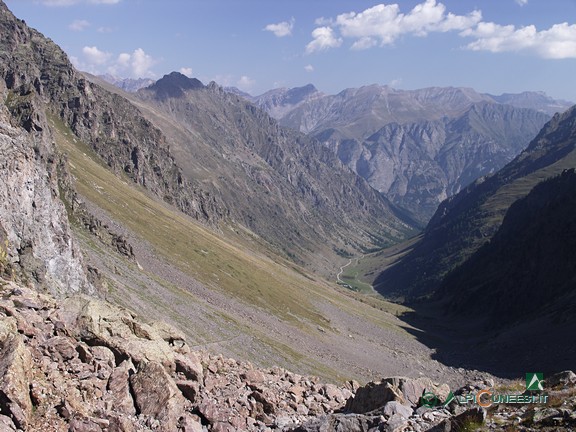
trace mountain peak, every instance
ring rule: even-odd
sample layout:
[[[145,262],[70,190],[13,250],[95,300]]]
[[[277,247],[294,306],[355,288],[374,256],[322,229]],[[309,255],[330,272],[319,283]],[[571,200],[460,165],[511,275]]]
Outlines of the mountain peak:
[[[179,97],[183,95],[185,91],[189,90],[200,89],[205,87],[201,81],[195,78],[189,78],[181,73],[179,72],[172,72],[169,74],[165,75],[159,80],[147,88],[156,93],[157,97],[164,99],[164,98],[175,97]]]

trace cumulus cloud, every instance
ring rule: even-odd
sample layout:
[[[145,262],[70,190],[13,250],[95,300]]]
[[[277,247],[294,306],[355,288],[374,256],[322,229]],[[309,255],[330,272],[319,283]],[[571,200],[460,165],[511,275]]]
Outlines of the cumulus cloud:
[[[312,32],[313,40],[305,47],[308,53],[323,49],[338,47],[342,44],[342,38],[352,39],[352,49],[362,50],[377,46],[382,46],[392,44],[401,36],[407,34],[418,36],[425,36],[429,33],[434,32],[462,31],[475,25],[481,21],[482,17],[480,11],[475,10],[467,15],[456,15],[452,13],[447,13],[445,5],[434,0],[427,0],[415,6],[409,13],[401,13],[399,4],[379,4],[360,12],[350,12],[339,15],[333,20],[323,18],[316,20],[317,24],[321,23],[325,25],[317,28]],[[342,37],[336,36],[337,31]]]
[[[82,58],[75,57],[71,57],[72,62],[76,68],[82,70],[95,74],[109,73],[115,76],[137,78],[150,77],[152,78],[156,76],[150,69],[158,62],[153,57],[145,53],[143,49],[139,48],[130,53],[122,53],[117,56],[111,53],[103,51],[95,46],[85,46],[82,50]]]
[[[290,21],[286,21],[274,24],[268,24],[263,30],[272,32],[275,36],[280,37],[291,36],[295,21],[294,17]]]
[[[95,46],[91,47],[85,46],[82,51],[88,63],[94,65],[102,65],[106,63],[111,58],[111,54],[106,52],[102,51]]]
[[[75,20],[68,26],[70,30],[77,31],[82,31],[89,27],[90,23],[86,20]]]
[[[576,24],[570,25],[566,23],[556,24],[546,30],[538,31],[534,25],[517,28],[512,25],[503,26],[490,22],[482,22],[472,29],[467,30],[461,33],[462,36],[475,38],[476,40],[466,45],[467,49],[475,51],[506,52],[526,52],[535,54],[540,57],[548,59],[555,59],[576,58]]]
[[[241,90],[248,92],[253,89],[256,83],[256,81],[247,76],[243,75],[236,83],[237,87]]]
[[[313,40],[306,45],[306,53],[310,54],[317,51],[327,50],[326,49],[339,47],[342,43],[343,39],[335,36],[335,31],[331,27],[325,26],[314,29],[312,33]]]
[[[111,71],[118,68],[120,73],[128,73],[132,77],[136,78],[149,77],[155,77],[154,73],[149,69],[158,62],[151,56],[145,53],[145,52],[142,48],[138,48],[132,53],[121,53],[117,59],[116,65],[113,65]]]
[[[194,77],[193,76],[193,72],[192,68],[188,67],[183,67],[178,71],[184,75],[185,75],[190,78]]]
[[[309,64],[304,67],[304,68],[306,72],[312,72],[314,71],[314,67],[310,64]]]
[[[520,4],[518,5],[523,6],[527,4],[528,2],[528,0],[515,0],[517,4]]]

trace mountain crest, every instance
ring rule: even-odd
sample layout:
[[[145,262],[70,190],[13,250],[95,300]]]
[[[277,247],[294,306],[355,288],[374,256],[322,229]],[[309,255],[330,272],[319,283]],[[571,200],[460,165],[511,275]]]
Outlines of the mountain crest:
[[[150,86],[148,87],[155,92],[158,98],[165,99],[182,97],[185,91],[190,90],[201,89],[205,87],[201,81],[195,78],[190,78],[178,72],[172,72],[169,74],[165,75],[159,80]]]

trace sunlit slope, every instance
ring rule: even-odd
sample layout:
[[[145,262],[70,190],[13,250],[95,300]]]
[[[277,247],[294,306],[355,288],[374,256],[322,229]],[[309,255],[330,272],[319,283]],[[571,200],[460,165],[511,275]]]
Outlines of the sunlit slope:
[[[144,264],[141,270],[135,264],[117,263],[127,282],[125,286],[115,286],[108,298],[151,316],[164,317],[184,330],[198,347],[209,347],[266,365],[278,364],[303,372],[313,373],[335,380],[354,378],[366,379],[374,374],[408,373],[430,359],[426,348],[419,344],[396,317],[406,308],[346,290],[331,282],[309,276],[293,264],[277,257],[257,238],[250,243],[231,226],[220,233],[213,233],[173,208],[157,201],[129,180],[113,175],[98,158],[60,123],[53,120],[55,137],[60,150],[67,154],[69,169],[74,178],[77,191],[87,201],[101,208],[117,223],[132,232],[150,246],[149,254],[172,265],[203,287],[195,291],[187,288],[186,283],[155,274]],[[407,353],[401,362],[396,360],[399,350]],[[103,260],[110,259],[110,252],[100,251]],[[112,275],[113,279],[122,280],[118,275]]]

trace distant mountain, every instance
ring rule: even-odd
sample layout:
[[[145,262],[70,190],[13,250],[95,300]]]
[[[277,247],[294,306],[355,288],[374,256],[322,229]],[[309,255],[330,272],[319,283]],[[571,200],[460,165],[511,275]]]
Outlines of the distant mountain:
[[[551,116],[558,112],[561,113],[565,111],[574,104],[568,101],[554,99],[548,96],[543,92],[521,92],[523,93],[515,94],[505,93],[498,96],[494,95],[490,95],[496,102],[522,108],[528,108],[549,114]]]
[[[285,89],[274,90],[253,99],[284,125],[303,131],[318,139],[335,152],[343,163],[367,180],[371,185],[394,203],[404,209],[423,225],[428,221],[442,200],[456,193],[476,178],[496,171],[521,151],[550,117],[546,114],[531,107],[550,107],[553,101],[542,96],[531,98],[530,108],[521,108],[498,103],[492,96],[478,93],[468,88],[429,88],[411,91],[397,90],[386,86],[373,85],[354,89],[347,89],[334,96],[321,94],[312,86],[289,90]]]
[[[506,214],[514,203],[529,194],[534,187],[544,180],[552,178],[576,166],[576,106],[561,115],[557,114],[541,131],[524,151],[502,169],[488,178],[481,178],[457,194],[442,203],[426,228],[421,238],[407,255],[382,273],[376,280],[376,288],[389,297],[417,298],[431,296],[445,281],[446,275],[463,265],[483,246],[488,244],[501,226],[506,215],[509,219],[503,232],[512,232],[509,225],[535,223],[535,221],[523,222],[518,214],[518,209],[528,209],[535,198],[517,205],[510,215]],[[444,292],[475,292],[478,283],[458,287],[453,283],[444,287]],[[489,281],[491,276],[487,267],[480,266],[475,273],[469,273],[467,277]],[[538,196],[546,195],[541,190],[549,191],[548,195],[552,201],[554,196],[551,192],[553,182],[534,192]],[[540,265],[552,258],[538,253],[532,258]],[[516,242],[511,242],[517,246],[516,252],[509,250],[508,254],[518,253],[525,257],[526,251]],[[534,207],[529,213],[536,218],[541,211]],[[501,261],[496,261],[502,272],[506,268]],[[567,217],[574,209],[566,206]],[[499,238],[509,238],[510,235],[501,234]],[[558,232],[554,239],[561,241]],[[526,239],[527,246],[533,239]],[[567,198],[566,205],[571,201]],[[506,259],[511,260],[512,254]]]
[[[108,74],[100,75],[98,77],[108,82],[125,91],[130,92],[134,92],[142,88],[144,88],[154,83],[155,81],[151,79],[147,78],[140,78],[136,79],[130,78],[121,78]]]
[[[169,137],[185,176],[200,180],[207,191],[227,203],[231,218],[247,227],[285,253],[310,266],[319,258],[318,252],[329,255],[339,251],[358,252],[392,242],[403,236],[411,228],[395,215],[395,208],[361,178],[346,168],[330,150],[317,141],[298,132],[283,128],[263,111],[241,98],[225,91],[214,83],[205,86],[198,81],[175,72],[164,77],[153,85],[139,91],[134,95],[146,116]]]
[[[282,88],[271,90],[259,96],[252,98],[252,101],[267,112],[273,117],[277,119],[283,119],[288,113],[302,105],[303,103],[319,99],[325,95],[318,91],[311,83],[305,86],[293,88]]]

